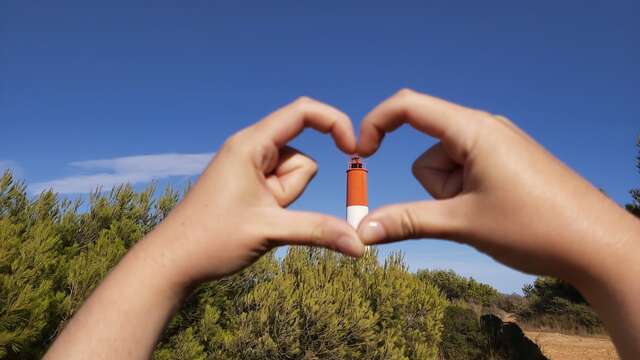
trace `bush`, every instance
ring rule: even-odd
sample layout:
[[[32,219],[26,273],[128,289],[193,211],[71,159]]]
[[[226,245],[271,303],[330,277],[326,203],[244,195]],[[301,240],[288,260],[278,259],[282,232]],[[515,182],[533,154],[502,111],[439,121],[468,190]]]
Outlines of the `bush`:
[[[525,286],[523,290],[528,306],[519,311],[518,315],[524,322],[528,326],[545,329],[562,331],[574,333],[586,333],[591,334],[604,332],[604,327],[597,314],[588,304],[582,295],[572,286],[564,281],[547,277],[539,277],[533,284]]]
[[[508,313],[518,314],[525,310],[528,306],[528,302],[523,296],[516,294],[500,294],[495,301],[494,304],[496,307]]]
[[[477,359],[485,359],[486,342],[486,338],[480,326],[476,313],[470,309],[455,305],[451,305],[446,308],[443,322],[444,326],[442,336],[442,342],[440,346],[440,354],[443,359],[449,359],[453,360],[460,359],[466,359],[470,360]]]
[[[294,247],[279,261],[271,251],[250,267],[230,277],[200,285],[170,321],[153,355],[154,359],[253,359],[276,358],[299,359],[433,359],[437,356],[446,301],[436,288],[408,271],[400,254],[391,255],[382,265],[373,249],[365,257],[356,261],[325,250]],[[161,196],[154,196],[154,186],[138,193],[129,185],[120,186],[107,193],[95,192],[89,196],[87,210],[80,213],[81,202],[60,199],[52,192],[45,192],[29,200],[24,184],[14,180],[9,171],[0,177],[0,359],[33,359],[41,357],[64,324],[109,271],[132,246],[166,216],[179,199],[179,194],[169,187]]]
[[[452,270],[419,270],[417,273],[418,278],[425,282],[433,285],[439,289],[450,301],[462,300],[478,304],[485,306],[489,306],[496,301],[499,296],[498,291],[489,285],[480,283],[472,278],[466,278],[457,274]]]
[[[640,218],[640,188],[636,188],[629,191],[632,198],[632,202],[626,205],[626,209],[630,212],[636,216]],[[640,154],[636,158],[636,167],[640,172]],[[639,151],[640,149],[640,138],[639,136],[637,144]]]
[[[95,193],[90,196],[88,212],[82,213],[78,211],[81,203],[77,201],[61,200],[52,191],[46,191],[29,200],[24,183],[16,181],[8,170],[0,178],[0,357],[11,358],[40,358],[59,330],[90,292],[125,252],[132,245],[158,222],[160,210],[151,199],[153,187],[137,194],[130,186],[121,186],[104,195]],[[165,195],[158,200],[167,204]]]
[[[495,315],[488,314],[481,316],[479,320],[474,311],[461,306],[451,305],[445,310],[444,327],[440,348],[441,352],[441,358],[446,359],[484,360],[493,359],[502,359],[506,360],[515,359],[546,360],[539,347],[526,336],[517,324],[503,321]]]
[[[223,343],[222,357],[230,359],[253,359],[276,358],[299,359],[432,359],[436,357],[441,334],[444,300],[434,288],[420,281],[407,271],[399,255],[390,256],[382,266],[377,262],[375,250],[370,250],[363,259],[355,261],[329,251],[310,248],[290,248],[270,280],[258,283],[243,296],[237,298],[228,328],[229,339]]]

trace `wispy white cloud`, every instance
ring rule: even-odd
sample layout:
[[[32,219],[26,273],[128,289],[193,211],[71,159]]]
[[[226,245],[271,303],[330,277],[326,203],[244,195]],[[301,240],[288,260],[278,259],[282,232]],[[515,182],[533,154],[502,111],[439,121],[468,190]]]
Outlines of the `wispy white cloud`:
[[[44,182],[34,183],[29,186],[30,192],[36,194],[48,189],[52,189],[57,192],[66,194],[77,193],[88,193],[100,187],[104,190],[108,190],[119,184],[126,183],[134,184],[143,183],[174,176],[190,176],[199,174],[204,170],[214,153],[201,153],[199,154],[159,154],[132,156],[107,159],[80,161],[70,163],[70,165],[85,172],[85,174],[69,176]]]

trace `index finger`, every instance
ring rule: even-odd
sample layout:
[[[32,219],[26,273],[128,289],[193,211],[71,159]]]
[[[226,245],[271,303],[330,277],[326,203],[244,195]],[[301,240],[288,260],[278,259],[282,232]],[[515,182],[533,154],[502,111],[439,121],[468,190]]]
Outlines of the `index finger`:
[[[364,156],[368,156],[374,153],[379,147],[385,134],[396,129],[404,123],[408,123],[416,129],[441,140],[443,143],[452,142],[459,144],[464,141],[465,133],[465,124],[464,117],[474,110],[460,106],[432,96],[415,92],[411,90],[403,89],[383,102],[366,115],[361,126],[361,132],[357,148],[357,153]]]
[[[348,154],[355,153],[356,143],[352,122],[347,115],[333,107],[315,100],[306,97],[302,97],[269,115],[255,125],[258,140],[270,141],[279,149],[300,134],[307,126],[324,133],[330,133],[339,149]]]

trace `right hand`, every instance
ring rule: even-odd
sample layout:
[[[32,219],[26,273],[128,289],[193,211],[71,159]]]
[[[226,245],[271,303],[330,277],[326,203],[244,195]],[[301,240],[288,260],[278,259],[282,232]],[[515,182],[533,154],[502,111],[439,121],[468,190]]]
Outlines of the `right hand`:
[[[387,206],[373,211],[361,223],[357,231],[365,244],[383,243],[412,238],[445,238],[469,244],[508,266],[530,273],[555,276],[573,282],[601,276],[603,271],[621,266],[619,260],[629,255],[613,253],[623,251],[631,240],[629,236],[611,237],[610,233],[622,221],[628,221],[630,216],[590,184],[553,156],[506,118],[464,107],[409,90],[402,90],[370,111],[363,121],[357,152],[366,157],[377,151],[384,135],[406,122],[418,130],[441,140],[415,160],[412,170],[416,178],[435,199]]]

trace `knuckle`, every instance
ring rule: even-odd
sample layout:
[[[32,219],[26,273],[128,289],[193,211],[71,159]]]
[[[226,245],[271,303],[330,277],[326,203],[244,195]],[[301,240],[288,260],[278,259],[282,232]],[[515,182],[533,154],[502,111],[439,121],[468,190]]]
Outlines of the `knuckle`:
[[[503,120],[502,120],[500,116],[496,116],[489,112],[484,110],[474,110],[474,116],[477,120],[477,125],[485,127],[504,126],[505,124]]]
[[[318,171],[319,167],[317,163],[315,161],[311,160],[310,161],[308,167],[309,168],[309,172],[313,175],[315,175]]]
[[[504,125],[507,127],[513,128],[517,128],[517,127],[508,117],[501,115],[497,114],[499,115],[493,115],[493,118]]]
[[[229,151],[233,151],[240,147],[243,142],[242,137],[242,131],[239,132],[234,134],[228,138],[226,140],[223,145],[223,148]]]
[[[478,120],[476,123],[476,133],[479,135],[476,137],[483,139],[488,138],[503,139],[511,133],[513,127],[501,118],[485,112],[484,112],[479,115]]]
[[[318,246],[323,244],[323,240],[325,236],[325,230],[327,227],[327,219],[323,217],[313,226],[310,235],[309,239],[310,245],[314,246]]]
[[[416,95],[416,93],[414,90],[407,88],[403,88],[399,90],[398,90],[394,96],[398,98],[403,99],[410,98]]]
[[[400,230],[403,238],[413,238],[418,235],[416,231],[417,227],[417,220],[413,211],[412,212],[410,208],[406,208],[406,207],[401,210],[400,215]]]
[[[418,98],[419,94],[415,91],[407,88],[402,88],[404,89],[399,90],[394,97],[394,99],[397,103],[399,107],[401,112],[401,116],[406,119],[413,119],[417,117],[416,112],[418,108]]]
[[[499,114],[497,114],[493,115],[494,118],[499,120],[502,121],[507,122],[511,122],[508,118],[504,116]]]
[[[299,102],[303,103],[307,102],[311,102],[314,100],[310,97],[305,95],[298,97],[296,101]]]
[[[459,122],[464,125],[464,127],[460,126],[451,129],[443,136],[446,138],[452,138],[454,133],[462,133],[466,135],[459,139],[461,145],[458,150],[458,156],[462,159],[466,159],[472,154],[476,152],[476,149],[479,143],[482,144],[487,143],[481,140],[484,139],[495,137],[496,127],[496,122],[492,115],[487,112],[480,110],[470,109],[466,112],[462,113],[461,115],[466,121]]]
[[[226,139],[222,147],[223,150],[230,153],[237,154],[248,152],[251,146],[249,141],[247,141],[249,128],[245,128]]]
[[[317,101],[307,96],[300,96],[292,103],[296,108],[303,109],[317,102]]]
[[[414,176],[414,177],[418,177],[420,175],[422,166],[421,164],[420,157],[413,162],[411,167],[411,171]]]
[[[494,116],[489,112],[485,110],[476,109],[475,112],[477,117],[482,119],[485,120],[490,120],[494,118]]]
[[[300,96],[290,104],[289,107],[293,112],[298,113],[306,113],[310,111],[314,106],[316,106],[319,102],[307,96]]]

